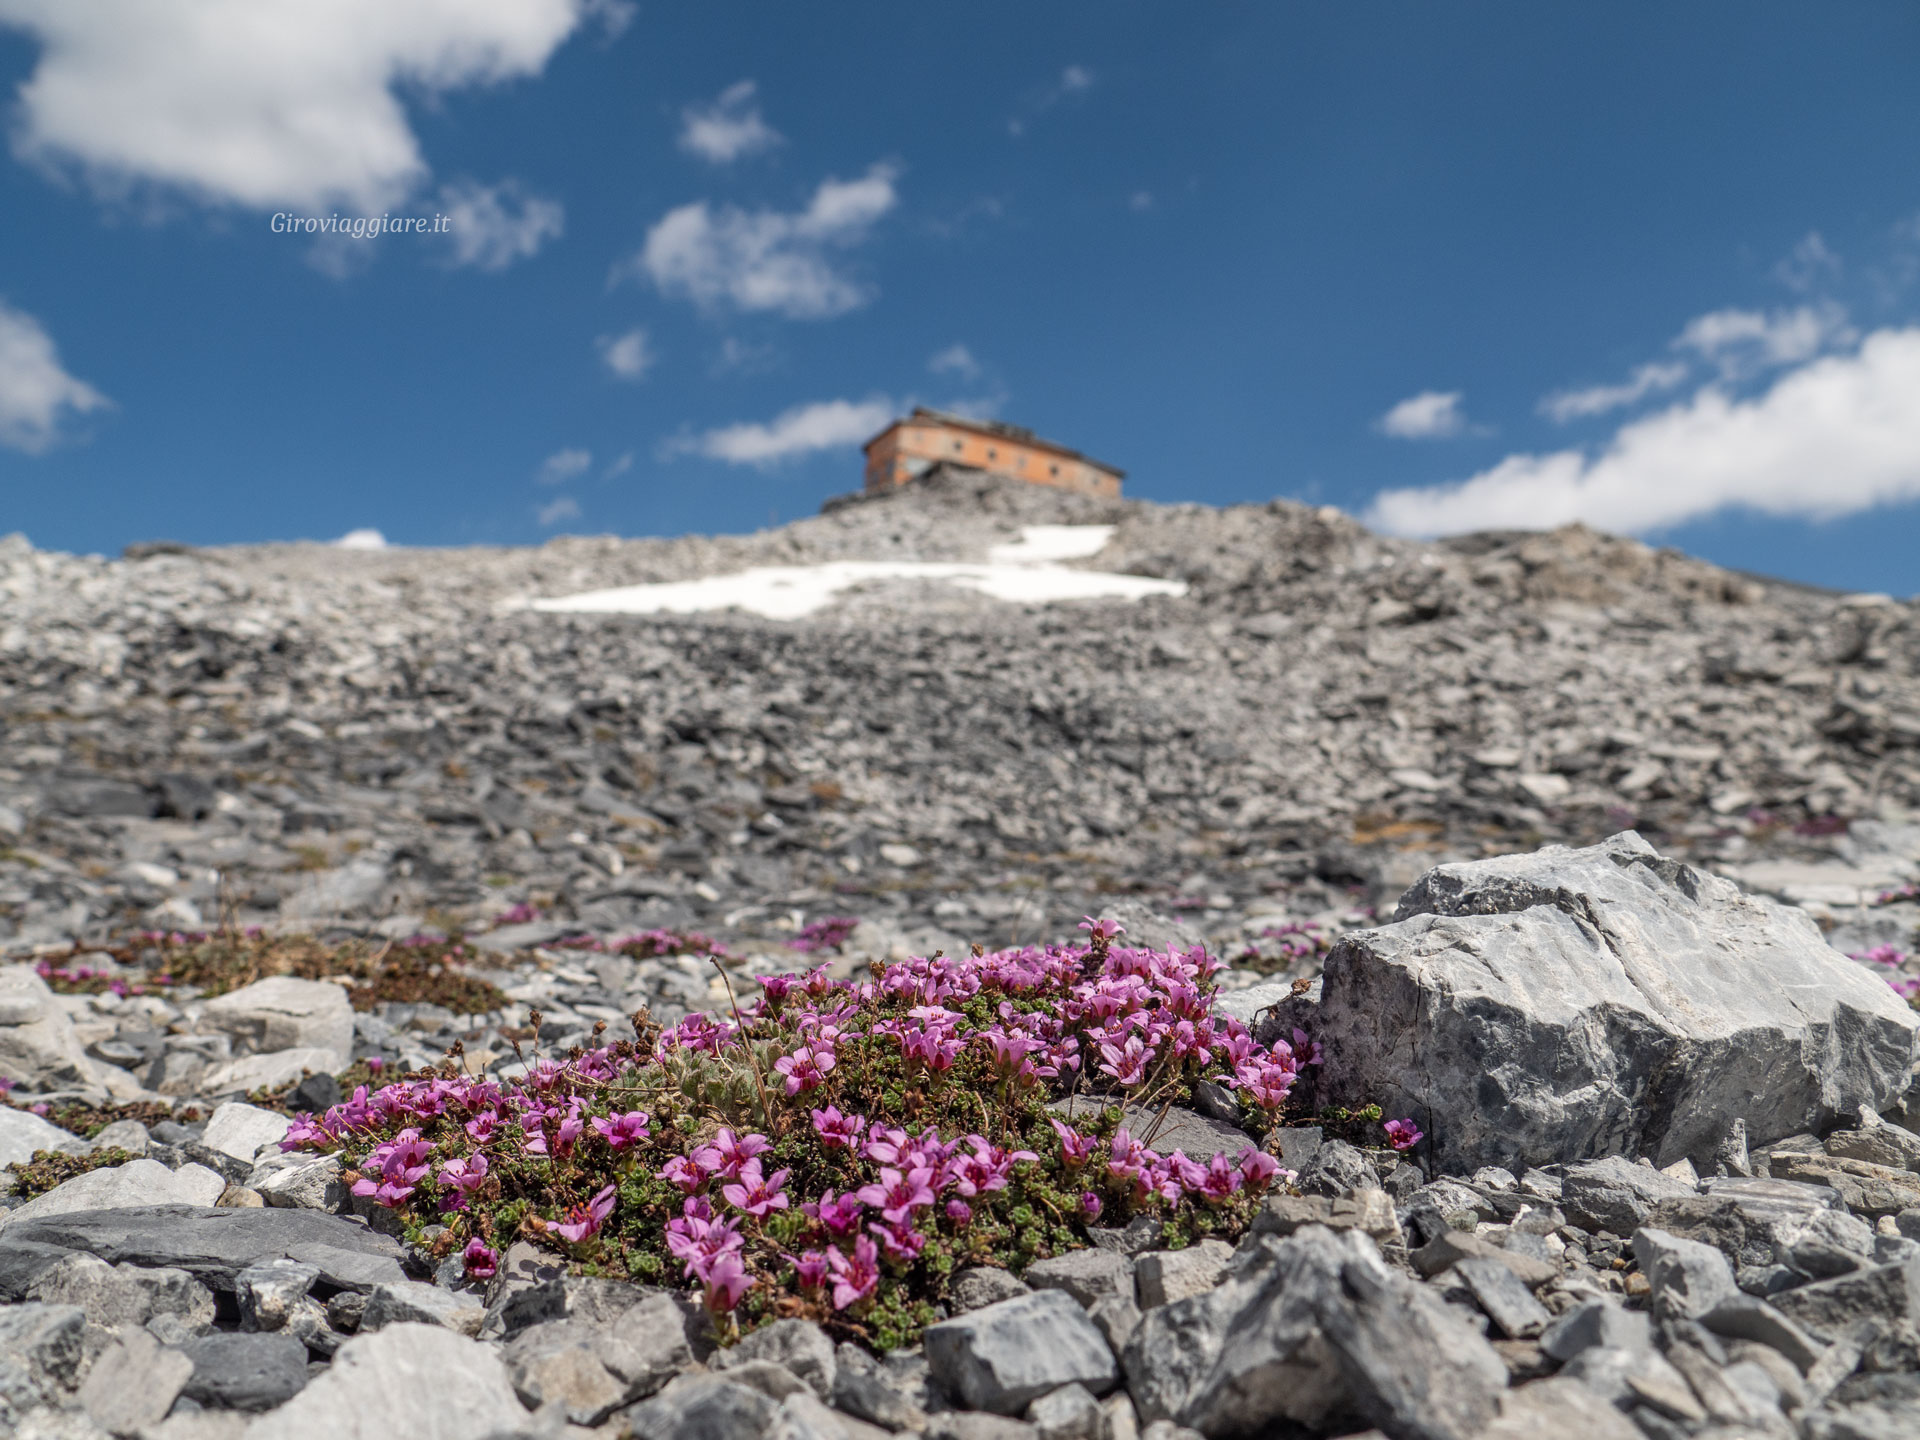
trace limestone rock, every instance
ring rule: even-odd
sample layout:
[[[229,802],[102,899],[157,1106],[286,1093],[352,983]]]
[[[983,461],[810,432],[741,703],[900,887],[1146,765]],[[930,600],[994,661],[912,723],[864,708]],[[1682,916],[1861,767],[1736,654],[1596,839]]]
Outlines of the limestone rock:
[[[196,1369],[192,1357],[179,1349],[165,1348],[146,1330],[135,1328],[116,1338],[94,1363],[79,1391],[79,1402],[97,1425],[114,1434],[128,1435],[159,1423],[167,1414]]]
[[[174,1171],[151,1159],[140,1158],[118,1166],[89,1171],[63,1183],[11,1211],[0,1212],[0,1230],[10,1230],[32,1220],[72,1213],[139,1208],[171,1204],[211,1206],[225,1188],[225,1181],[215,1173],[195,1164]]]
[[[1064,1384],[1081,1383],[1096,1394],[1104,1394],[1118,1382],[1118,1368],[1106,1341],[1078,1304],[1060,1290],[1037,1290],[929,1327],[922,1340],[935,1381],[969,1407],[1009,1415],[1021,1414],[1033,1399]]]
[[[5,1168],[14,1164],[25,1165],[36,1151],[44,1150],[65,1153],[82,1154],[90,1147],[88,1142],[26,1110],[0,1105],[0,1187],[6,1184]]]
[[[337,984],[275,975],[207,1001],[203,1024],[232,1037],[237,1054],[259,1054],[299,1048],[325,1050],[340,1058],[327,1070],[341,1070],[352,1053],[354,1017],[345,989]]]
[[[101,1089],[102,1081],[75,1032],[70,1017],[31,964],[0,965],[0,1074],[28,1092],[67,1088]]]
[[[1889,989],[1830,949],[1805,913],[1742,894],[1732,883],[1661,857],[1630,831],[1583,850],[1550,846],[1534,854],[1442,866],[1422,878],[1401,900],[1392,925],[1345,937],[1327,957],[1314,1037],[1326,1050],[1324,1093],[1335,1102],[1375,1100],[1390,1114],[1415,1114],[1443,1167],[1524,1166],[1643,1151],[1663,1166],[1686,1156],[1709,1169],[1727,1116],[1741,1115],[1755,1144],[1830,1124],[1865,1104],[1884,1109],[1906,1088],[1920,1050],[1920,1020]]]
[[[292,1124],[284,1114],[240,1102],[227,1102],[215,1108],[200,1142],[208,1148],[252,1165],[260,1149],[279,1143],[286,1135]]]
[[[470,1440],[496,1431],[513,1433],[525,1427],[529,1418],[509,1383],[503,1363],[495,1349],[437,1326],[402,1323],[345,1342],[327,1370],[288,1402],[252,1422],[244,1440],[305,1440],[324,1435],[330,1440]]]

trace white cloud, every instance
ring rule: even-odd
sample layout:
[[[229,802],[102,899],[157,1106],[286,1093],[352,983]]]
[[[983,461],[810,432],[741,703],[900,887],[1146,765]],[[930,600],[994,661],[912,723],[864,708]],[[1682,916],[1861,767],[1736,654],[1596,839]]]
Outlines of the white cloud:
[[[95,388],[70,374],[61,364],[55,344],[35,318],[0,301],[0,445],[34,454],[43,453],[60,438],[61,426],[69,417],[108,407],[111,402]]]
[[[790,318],[829,318],[859,307],[871,298],[870,292],[835,269],[828,252],[858,244],[897,201],[894,168],[881,163],[853,181],[827,180],[818,187],[806,209],[797,212],[745,211],[729,206],[714,210],[704,201],[673,209],[650,229],[643,247],[630,266],[650,277],[663,294],[684,296],[707,308],[728,304],[742,311],[773,311]]]
[[[1007,121],[1009,134],[1015,137],[1023,135],[1029,123],[1069,97],[1082,95],[1093,87],[1095,77],[1089,68],[1079,64],[1070,64],[1064,67],[1057,81],[1030,92],[1025,97],[1017,114]]]
[[[1070,64],[1063,70],[1060,82],[1060,88],[1063,93],[1075,93],[1087,90],[1093,85],[1093,75],[1086,67],[1076,64]]]
[[[1857,337],[1847,321],[1846,312],[1832,302],[1770,313],[1730,308],[1704,314],[1689,322],[1672,343],[1674,349],[1691,350],[1718,367],[1727,378],[1749,377],[1767,369],[1800,363],[1834,346],[1847,344]]]
[[[597,342],[604,362],[615,375],[625,380],[640,381],[657,361],[645,328],[637,328],[617,337],[603,337]]]
[[[735,373],[752,375],[767,373],[780,368],[784,358],[773,344],[765,342],[755,343],[729,336],[724,339],[711,367],[712,373],[716,375]]]
[[[1543,455],[1515,455],[1460,484],[1383,492],[1368,511],[1369,523],[1395,534],[1448,534],[1486,528],[1546,528],[1576,521],[1634,534],[1664,528],[1739,506],[1771,515],[1825,519],[1920,496],[1920,328],[1882,329],[1868,336],[1857,352],[1815,358],[1782,376],[1762,395],[1736,400],[1718,385],[1705,387],[1694,398],[1624,425],[1601,453],[1592,456],[1572,450]]]
[[[178,188],[206,200],[263,209],[287,207],[315,210],[346,202],[378,214],[417,190],[428,170],[395,89],[433,94],[540,73],[551,53],[591,14],[617,26],[622,7],[594,0],[321,0],[271,4],[242,0],[0,0],[0,25],[26,30],[43,46],[34,71],[20,89],[12,144],[20,158],[54,168],[76,167],[104,194],[120,194],[139,184]]]
[[[865,442],[895,417],[895,407],[889,399],[877,396],[858,402],[839,399],[797,406],[786,410],[770,422],[743,422],[670,443],[668,453],[691,453],[733,464],[766,466],[810,452],[856,446]]]
[[[489,187],[466,181],[443,187],[439,201],[451,224],[447,232],[452,245],[451,264],[496,272],[537,253],[546,240],[562,235],[565,213],[558,202],[524,194],[517,182],[508,180]]]
[[[543,527],[551,527],[564,521],[578,519],[581,515],[581,507],[575,499],[569,496],[560,496],[540,507],[536,513],[537,523]]]
[[[750,78],[728,87],[709,106],[689,107],[682,111],[682,128],[677,142],[682,150],[718,165],[783,144],[783,137],[765,122],[757,105],[752,103],[757,87]]]
[[[1797,243],[1790,255],[1775,266],[1773,275],[1789,288],[1803,293],[1812,290],[1823,281],[1839,277],[1843,267],[1839,256],[1828,247],[1819,232],[1813,231]]]
[[[1381,433],[1398,438],[1413,439],[1445,438],[1462,434],[1466,427],[1466,420],[1460,408],[1462,392],[1428,392],[1418,394],[1396,404],[1375,423]]]
[[[1543,397],[1538,406],[1540,413],[1560,423],[1599,415],[1634,404],[1651,394],[1675,388],[1687,379],[1688,367],[1684,362],[1652,362],[1637,367],[1625,383],[1557,391]]]
[[[631,470],[634,460],[634,455],[632,451],[626,451],[609,464],[602,472],[601,479],[611,479],[626,473]]]
[[[1136,212],[1144,212],[1153,208],[1154,203],[1154,197],[1150,191],[1140,190],[1133,193],[1129,198],[1129,208]]]
[[[592,465],[592,452],[582,449],[564,448],[546,458],[536,475],[537,483],[550,485],[563,483],[583,473]]]
[[[966,345],[957,343],[933,355],[928,362],[928,370],[936,374],[953,374],[969,379],[979,375],[981,367]]]
[[[337,548],[368,551],[383,550],[390,547],[382,531],[375,528],[359,528],[348,532],[331,543]]]

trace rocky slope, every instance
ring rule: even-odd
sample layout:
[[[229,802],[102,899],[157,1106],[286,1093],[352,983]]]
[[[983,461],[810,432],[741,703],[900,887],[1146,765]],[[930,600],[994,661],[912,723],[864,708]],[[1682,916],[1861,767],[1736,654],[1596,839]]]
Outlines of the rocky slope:
[[[757,535],[663,541],[559,540],[534,550],[357,552],[307,545],[196,551],[150,545],[117,562],[0,545],[0,933],[8,949],[101,938],[128,925],[461,926],[529,900],[551,919],[602,935],[665,924],[766,941],[803,915],[856,914],[873,950],[1053,934],[1104,899],[1139,894],[1222,940],[1252,937],[1281,915],[1323,917],[1391,900],[1429,863],[1637,827],[1665,848],[1797,898],[1844,902],[1911,877],[1916,848],[1903,826],[1920,797],[1920,633],[1910,604],[1765,582],[1582,529],[1421,544],[1376,538],[1340,514],[1286,503],[1227,509],[1104,502],[954,476]],[[1038,523],[1113,525],[1111,542],[1082,566],[1186,580],[1184,599],[1016,605],[917,581],[866,586],[813,617],[557,615],[510,609],[517,600],[765,566],[857,559],[975,560]]]

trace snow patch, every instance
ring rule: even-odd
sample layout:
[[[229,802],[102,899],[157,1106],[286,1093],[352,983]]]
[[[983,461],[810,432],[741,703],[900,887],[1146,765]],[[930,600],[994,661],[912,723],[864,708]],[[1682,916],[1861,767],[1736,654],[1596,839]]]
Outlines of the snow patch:
[[[865,583],[892,580],[945,581],[1009,603],[1038,603],[1090,599],[1136,600],[1156,595],[1181,596],[1188,590],[1184,582],[1098,571],[1068,569],[1054,562],[1093,555],[1106,545],[1114,526],[1025,526],[1020,542],[992,547],[987,562],[840,561],[808,566],[755,567],[738,573],[689,581],[636,585],[557,598],[515,602],[511,607],[558,613],[692,613],[740,608],[776,620],[800,619],[817,612],[844,591]]]
[[[382,550],[388,547],[388,543],[380,529],[362,528],[351,531],[331,543],[338,548],[353,550]]]

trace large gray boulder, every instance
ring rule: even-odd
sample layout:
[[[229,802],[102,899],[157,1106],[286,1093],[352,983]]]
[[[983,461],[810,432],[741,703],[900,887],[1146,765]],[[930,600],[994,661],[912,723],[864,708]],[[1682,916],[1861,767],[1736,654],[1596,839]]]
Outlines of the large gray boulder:
[[[171,1205],[212,1206],[226,1187],[220,1175],[196,1163],[173,1171],[156,1161],[142,1157],[118,1166],[93,1170],[66,1181],[9,1212],[0,1212],[0,1230],[8,1230],[34,1220],[70,1213]]]
[[[27,1110],[0,1105],[0,1189],[6,1188],[7,1178],[3,1173],[9,1165],[29,1163],[34,1153],[41,1150],[79,1154],[90,1148],[86,1140],[54,1125]]]
[[[1707,1170],[1732,1118],[1743,1118],[1753,1144],[1829,1127],[1866,1105],[1879,1111],[1904,1092],[1920,1055],[1920,1019],[1883,983],[1827,946],[1806,913],[1741,893],[1732,883],[1662,857],[1635,833],[1625,832],[1584,850],[1551,845],[1535,853],[1440,866],[1407,890],[1390,925],[1344,937],[1327,957],[1321,998],[1309,1025],[1327,1056],[1319,1082],[1322,1103],[1381,1103],[1388,1115],[1416,1117],[1442,1170],[1510,1169],[1619,1153],[1651,1155],[1663,1167],[1685,1157]]]

